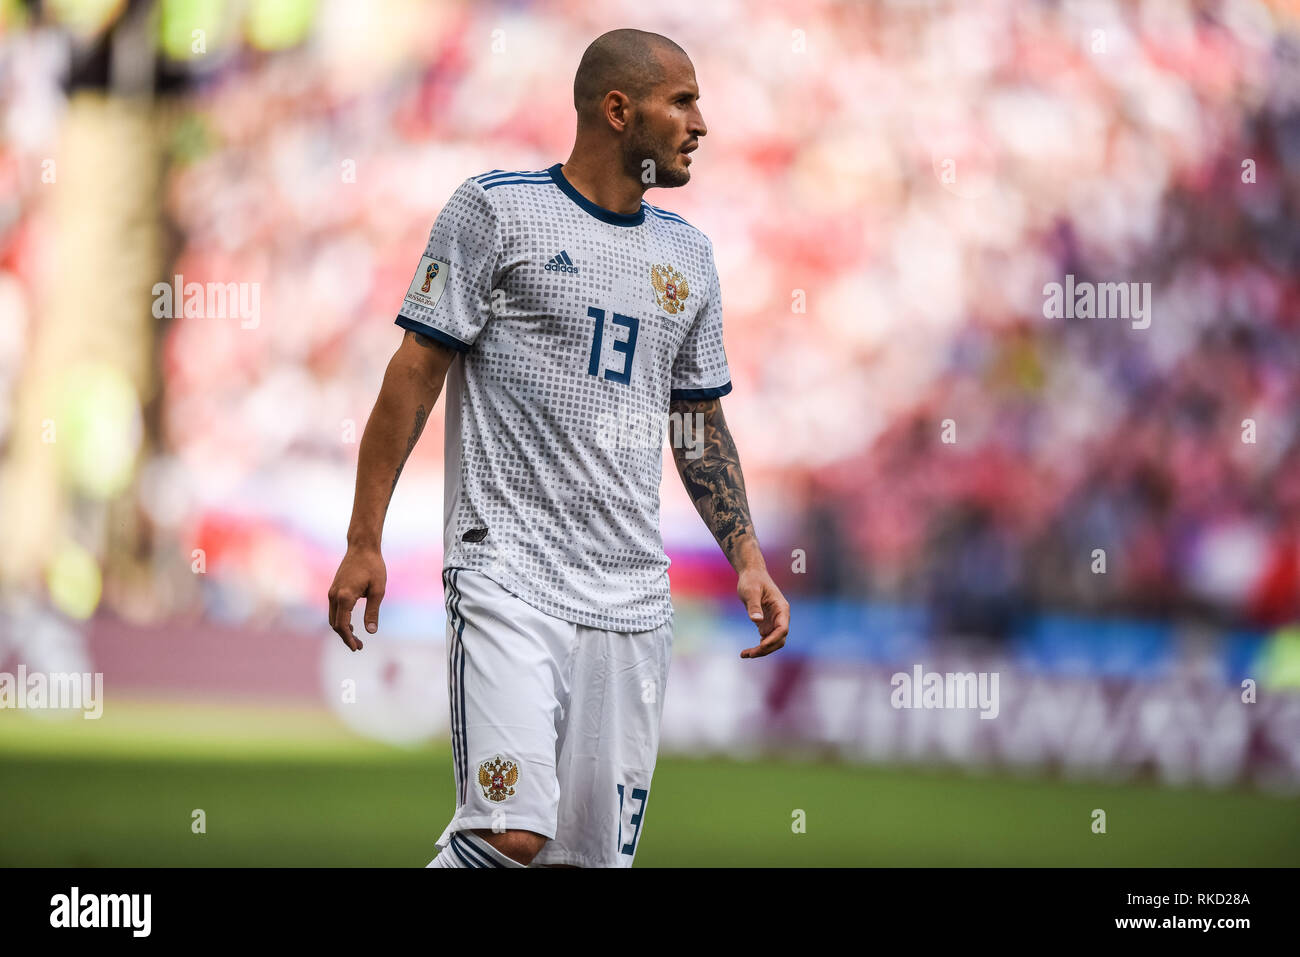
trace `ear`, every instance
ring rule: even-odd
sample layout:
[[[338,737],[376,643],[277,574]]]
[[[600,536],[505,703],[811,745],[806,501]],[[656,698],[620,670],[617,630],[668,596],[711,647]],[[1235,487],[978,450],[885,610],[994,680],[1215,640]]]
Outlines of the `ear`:
[[[617,90],[613,90],[606,94],[602,104],[604,118],[611,128],[620,133],[626,129],[631,111],[631,102],[629,97]]]

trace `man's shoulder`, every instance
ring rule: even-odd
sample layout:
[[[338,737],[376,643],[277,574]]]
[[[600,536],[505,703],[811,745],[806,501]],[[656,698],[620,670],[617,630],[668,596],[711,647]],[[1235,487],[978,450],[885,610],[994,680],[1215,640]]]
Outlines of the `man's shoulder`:
[[[656,222],[660,227],[669,231],[674,241],[687,244],[697,250],[711,256],[713,247],[711,240],[703,230],[689,222],[678,213],[649,203],[643,200],[643,210],[648,221]]]
[[[522,195],[535,197],[538,188],[554,185],[549,170],[513,171],[496,169],[467,178],[461,185],[461,189],[478,191],[495,206],[507,199]]]
[[[502,223],[537,215],[537,200],[544,196],[543,190],[553,184],[549,171],[514,171],[497,169],[468,177],[460,183],[451,202],[461,201]]]
[[[673,211],[651,204],[643,199],[643,207],[647,215],[655,218],[672,227],[681,228],[684,232],[692,234],[705,243],[710,243],[707,235],[698,227],[689,222],[681,215]]]

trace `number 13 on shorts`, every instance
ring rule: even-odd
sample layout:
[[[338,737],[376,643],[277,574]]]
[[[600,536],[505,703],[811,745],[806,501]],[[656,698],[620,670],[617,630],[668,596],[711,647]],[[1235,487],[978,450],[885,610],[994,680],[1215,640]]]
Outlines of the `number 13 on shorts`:
[[[616,785],[619,802],[619,827],[617,843],[620,853],[633,856],[644,816],[648,793],[648,789],[637,787],[626,789],[622,783]]]

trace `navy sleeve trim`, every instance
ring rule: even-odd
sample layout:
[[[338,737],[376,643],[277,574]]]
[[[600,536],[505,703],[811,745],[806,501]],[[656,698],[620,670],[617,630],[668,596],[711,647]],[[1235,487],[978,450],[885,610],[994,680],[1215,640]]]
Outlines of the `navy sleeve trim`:
[[[722,397],[732,392],[732,382],[728,381],[723,386],[701,389],[672,389],[670,394],[671,400],[702,400]]]
[[[467,352],[472,348],[472,344],[465,342],[429,325],[399,314],[396,320],[397,325],[409,331],[435,340],[459,352]]]

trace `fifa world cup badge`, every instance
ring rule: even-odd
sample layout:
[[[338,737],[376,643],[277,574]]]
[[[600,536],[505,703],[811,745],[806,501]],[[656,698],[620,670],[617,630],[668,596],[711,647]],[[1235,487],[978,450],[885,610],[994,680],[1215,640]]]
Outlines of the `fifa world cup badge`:
[[[653,265],[650,272],[650,281],[658,304],[668,315],[674,315],[685,309],[684,300],[689,296],[689,289],[686,279],[670,265]]]
[[[515,794],[515,787],[519,777],[519,768],[514,762],[504,759],[499,754],[492,759],[481,763],[478,770],[478,779],[486,798],[495,802],[500,802]]]
[[[431,285],[438,273],[439,269],[439,265],[437,261],[431,261],[426,270],[426,275],[421,291],[426,293],[430,291]]]

